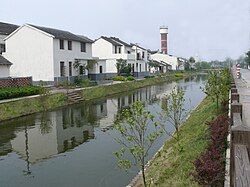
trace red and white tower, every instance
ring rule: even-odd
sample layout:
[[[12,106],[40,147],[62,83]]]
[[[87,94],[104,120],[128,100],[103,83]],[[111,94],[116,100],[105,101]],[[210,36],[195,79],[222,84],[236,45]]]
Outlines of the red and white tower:
[[[161,52],[164,54],[168,54],[168,47],[167,43],[168,33],[168,27],[164,26],[161,26],[160,28],[161,42]]]

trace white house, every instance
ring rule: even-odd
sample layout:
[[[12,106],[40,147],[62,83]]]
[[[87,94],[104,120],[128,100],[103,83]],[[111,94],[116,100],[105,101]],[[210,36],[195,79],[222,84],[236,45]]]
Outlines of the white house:
[[[151,55],[152,60],[154,60],[166,63],[170,65],[171,65],[171,69],[174,70],[178,70],[178,61],[177,57],[166,54],[159,52],[155,53]]]
[[[50,83],[58,82],[66,80],[71,80],[78,76],[87,77],[87,72],[84,68],[88,60],[92,59],[92,40],[88,39],[87,37],[76,35],[70,32],[56,29],[26,24],[17,29],[5,38],[6,48],[6,52],[2,54],[4,57],[13,63],[10,75],[22,77],[25,76],[32,76],[33,81],[39,81],[41,80]]]
[[[132,72],[133,72],[135,76],[143,76],[147,73],[145,68],[145,61],[141,59],[137,59],[135,47],[134,46],[123,41],[118,38],[114,37],[108,37],[102,36],[94,42],[92,46],[93,53],[93,57],[97,59],[98,59],[98,63],[95,68],[95,71],[91,72],[89,72],[89,76],[95,79],[100,79],[112,77],[116,75],[117,74],[117,70],[116,65],[118,59],[122,59],[127,61],[128,64],[131,64],[132,68]],[[138,54],[141,49],[137,46]],[[139,65],[143,63],[144,63],[143,65]],[[146,58],[146,54],[144,54],[145,56]]]
[[[9,77],[10,75],[10,66],[13,64],[10,62],[1,55],[0,56],[0,78],[2,78]]]
[[[5,53],[5,43],[4,38],[5,38],[15,30],[19,27],[19,26],[7,23],[0,22],[0,56],[4,51]]]
[[[133,50],[136,55],[135,61],[134,65],[135,64],[132,68],[135,76],[140,77],[149,75],[149,71],[148,62],[151,58],[150,55],[150,53],[148,53],[148,50],[136,44],[131,44]]]

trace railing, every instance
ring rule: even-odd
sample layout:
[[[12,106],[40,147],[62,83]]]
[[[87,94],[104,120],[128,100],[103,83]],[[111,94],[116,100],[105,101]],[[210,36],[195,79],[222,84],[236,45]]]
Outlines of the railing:
[[[233,187],[246,187],[250,186],[250,164],[249,160],[250,140],[250,127],[243,123],[242,118],[242,112],[243,112],[242,108],[243,108],[241,103],[240,102],[240,96],[236,87],[235,82],[232,82],[231,87],[231,120],[232,124],[231,128],[231,132],[230,155],[230,186]]]

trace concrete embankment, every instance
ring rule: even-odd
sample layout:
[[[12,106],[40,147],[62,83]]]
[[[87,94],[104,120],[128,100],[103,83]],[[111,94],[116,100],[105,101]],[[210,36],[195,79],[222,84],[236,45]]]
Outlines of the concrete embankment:
[[[33,96],[22,98],[14,99],[7,102],[0,102],[0,121],[7,120],[27,115],[39,112],[50,110],[68,105],[72,103],[67,95],[65,91],[61,93],[55,93],[44,96]],[[137,89],[144,87],[165,82],[172,81],[187,77],[194,74],[185,74],[185,73],[180,76],[175,76],[175,73],[168,76],[151,78],[140,80],[116,84],[97,86],[83,89],[69,90],[71,92],[76,92],[85,100],[89,100],[112,96],[112,95],[121,93]]]

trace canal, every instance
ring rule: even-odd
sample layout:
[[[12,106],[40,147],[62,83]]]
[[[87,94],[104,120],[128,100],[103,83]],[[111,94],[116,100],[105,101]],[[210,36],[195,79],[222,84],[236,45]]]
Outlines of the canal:
[[[134,167],[130,170],[126,172],[118,168],[113,152],[117,151],[121,146],[113,139],[120,136],[117,132],[111,128],[115,117],[123,108],[138,100],[145,102],[145,108],[150,111],[155,115],[161,112],[161,98],[166,94],[170,93],[175,86],[181,86],[185,91],[185,108],[189,110],[192,109],[200,103],[205,96],[200,88],[204,83],[205,77],[199,75],[179,81],[150,86],[127,93],[120,94],[109,98],[86,102],[51,111],[44,113],[40,113],[0,123],[0,186],[23,186],[27,187],[36,186],[75,186],[98,187],[122,187],[129,183],[132,178],[138,173],[138,169]],[[169,137],[163,135],[156,143],[151,150],[147,159],[150,159]],[[168,131],[173,133],[174,127],[168,123]]]

